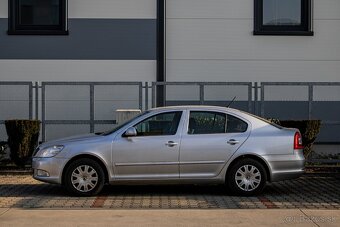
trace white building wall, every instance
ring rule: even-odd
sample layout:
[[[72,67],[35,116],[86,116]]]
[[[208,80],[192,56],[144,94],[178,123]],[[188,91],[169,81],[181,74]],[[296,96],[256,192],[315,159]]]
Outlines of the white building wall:
[[[167,81],[252,81],[256,82],[275,81],[340,81],[340,0],[314,0],[314,29],[315,35],[311,37],[305,36],[252,36],[253,26],[253,0],[167,0]]]
[[[68,0],[68,12],[69,18],[117,18],[121,19],[125,18],[144,19],[155,19],[157,14],[156,7],[156,0]],[[8,18],[8,0],[0,0],[0,18]]]
[[[156,60],[0,60],[1,81],[80,81],[154,81],[156,73]]]
[[[117,18],[121,19],[125,18],[144,19],[155,19],[157,14],[156,4],[156,0],[68,0],[69,4],[69,17],[72,18]]]
[[[156,60],[90,60],[69,60],[57,59],[53,60],[39,59],[0,59],[0,81],[155,81],[156,75]],[[156,5],[156,0],[68,0],[68,19],[156,19],[157,12]],[[8,0],[0,0],[0,18],[8,18]],[[17,39],[16,35],[10,38]],[[72,28],[70,28],[70,35],[72,32]],[[0,52],[1,50],[1,42],[0,44]],[[7,31],[0,31],[4,33]]]
[[[7,18],[8,16],[8,0],[0,0],[0,18]]]

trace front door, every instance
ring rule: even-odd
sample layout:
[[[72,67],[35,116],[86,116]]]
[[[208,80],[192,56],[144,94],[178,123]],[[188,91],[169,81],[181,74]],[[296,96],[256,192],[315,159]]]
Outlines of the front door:
[[[137,135],[133,137],[124,137],[122,134],[117,136],[113,143],[113,162],[116,179],[154,179],[175,178],[179,178],[179,157],[180,135],[181,129],[183,124],[181,120],[182,116],[182,111],[173,111],[171,112],[159,113],[141,121],[134,126],[137,132]]]

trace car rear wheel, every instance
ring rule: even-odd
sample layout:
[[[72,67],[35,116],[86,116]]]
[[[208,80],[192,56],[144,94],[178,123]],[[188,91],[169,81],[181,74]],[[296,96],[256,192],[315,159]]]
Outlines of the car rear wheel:
[[[92,196],[98,194],[102,190],[105,181],[104,177],[104,173],[102,168],[96,161],[86,158],[82,158],[84,159],[79,159],[71,163],[68,167],[66,171],[65,178],[65,185],[68,190],[73,194],[80,196]]]
[[[233,165],[228,173],[227,178],[227,184],[229,188],[233,193],[244,196],[250,196],[258,194],[262,191],[265,186],[267,180],[267,176],[266,171],[263,165],[259,162],[253,159],[246,158],[239,161]]]

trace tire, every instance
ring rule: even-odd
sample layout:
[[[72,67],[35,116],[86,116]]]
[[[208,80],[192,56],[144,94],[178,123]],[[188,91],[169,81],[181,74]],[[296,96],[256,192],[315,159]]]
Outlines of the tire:
[[[93,196],[98,194],[102,189],[104,185],[105,181],[105,177],[104,172],[101,166],[95,161],[91,159],[87,158],[84,158],[73,161],[67,168],[65,173],[64,184],[66,188],[71,194],[79,196]]]
[[[265,169],[263,165],[259,162],[253,159],[246,158],[241,160],[240,160],[233,165],[227,175],[227,180],[226,184],[227,184],[232,193],[243,196],[252,196],[261,193],[264,188],[266,184],[267,178],[267,174]]]

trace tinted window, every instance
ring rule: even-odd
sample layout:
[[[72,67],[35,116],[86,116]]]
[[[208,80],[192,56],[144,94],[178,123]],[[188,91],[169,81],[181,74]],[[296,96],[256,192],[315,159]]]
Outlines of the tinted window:
[[[134,126],[136,128],[137,132],[137,136],[153,136],[168,135],[172,135],[176,134],[179,123],[182,113],[183,112],[172,112],[170,113],[164,113],[153,116],[141,122]]]
[[[23,25],[58,25],[60,20],[59,15],[60,4],[59,0],[38,0],[34,1],[30,0],[20,0],[19,3],[19,23]]]
[[[304,35],[309,36],[314,34],[312,30],[312,0],[255,0],[254,3],[255,10],[254,17],[254,35]]]
[[[238,118],[231,115],[228,115],[227,120],[227,133],[241,133],[247,131],[248,126],[247,123],[246,123]]]
[[[302,4],[301,0],[263,0],[263,25],[301,25],[301,14]]]
[[[226,114],[215,112],[214,112],[213,112],[191,111],[190,114],[189,123],[188,134],[208,134],[225,133],[226,129]]]
[[[8,34],[13,35],[19,34],[28,35],[54,35],[52,34],[61,35],[68,35],[66,19],[67,20],[67,0],[10,0],[9,3],[9,25]]]

